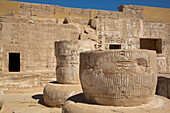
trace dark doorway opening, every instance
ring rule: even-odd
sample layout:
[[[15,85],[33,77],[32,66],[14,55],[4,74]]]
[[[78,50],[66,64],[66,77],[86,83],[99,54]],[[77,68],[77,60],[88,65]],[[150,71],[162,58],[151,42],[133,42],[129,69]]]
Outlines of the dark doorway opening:
[[[162,53],[162,40],[160,39],[140,39],[140,49],[154,50],[157,52],[155,53]]]
[[[110,44],[109,47],[110,51],[112,49],[121,49],[121,45],[118,45]]]
[[[20,70],[20,53],[9,53],[9,72],[19,72]]]

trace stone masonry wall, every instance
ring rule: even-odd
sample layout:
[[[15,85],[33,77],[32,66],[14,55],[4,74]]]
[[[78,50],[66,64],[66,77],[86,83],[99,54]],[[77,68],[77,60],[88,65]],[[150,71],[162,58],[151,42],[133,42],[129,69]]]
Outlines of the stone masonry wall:
[[[3,52],[3,67],[2,67],[4,72],[8,72],[8,56],[10,52],[19,53],[20,53],[21,65],[21,72],[34,71],[55,71],[56,63],[55,58],[54,45],[55,41],[63,40],[78,39],[79,33],[78,34],[78,29],[75,25],[70,25],[58,24],[54,22],[35,22],[31,19],[25,20],[23,18],[19,19],[20,18],[13,17],[13,19],[8,19],[8,17],[3,19],[1,20],[3,20],[2,25],[3,23],[2,33],[3,37],[2,39],[4,51]]]
[[[9,73],[9,53],[20,53],[20,72],[29,72],[29,74],[41,72],[40,76],[42,77],[41,80],[48,82],[47,77],[52,75],[55,79],[56,64],[55,51],[55,42],[65,40],[88,40],[96,42],[95,45],[95,49],[100,50],[106,50],[110,49],[110,45],[118,45],[119,49],[141,49],[141,39],[158,39],[162,41],[160,46],[161,52],[157,54],[157,64],[158,72],[166,72],[170,71],[170,25],[162,22],[155,21],[151,21],[144,18],[143,13],[143,9],[141,6],[123,5],[119,7],[119,12],[96,10],[85,9],[67,8],[58,6],[24,3],[19,3],[16,12],[15,8],[8,12],[7,16],[0,17],[0,72],[5,73]],[[6,81],[3,83],[7,83]],[[13,75],[9,76],[12,77]]]
[[[169,70],[169,52],[170,54],[168,40],[169,40],[168,35],[169,37],[168,31],[169,33],[168,25],[164,23],[160,22],[153,21],[149,21],[144,18],[136,18],[132,16],[131,18],[126,15],[126,11],[128,15],[129,14],[133,14],[135,12],[136,8],[129,6],[130,7],[126,6],[125,7],[125,12],[122,12],[124,16],[125,17],[119,17],[115,18],[107,16],[101,16],[95,19],[95,21],[97,21],[96,27],[98,38],[98,48],[101,50],[109,49],[109,45],[120,45],[121,47],[121,49],[140,49],[140,39],[160,39],[162,45],[160,45],[162,51],[159,53],[157,55],[158,68],[159,72],[161,72]],[[136,14],[139,15],[141,15],[137,13],[141,11],[137,11],[143,9],[137,9]],[[120,11],[124,11],[121,7],[120,6]],[[129,9],[131,9],[130,12],[129,11],[128,13]]]

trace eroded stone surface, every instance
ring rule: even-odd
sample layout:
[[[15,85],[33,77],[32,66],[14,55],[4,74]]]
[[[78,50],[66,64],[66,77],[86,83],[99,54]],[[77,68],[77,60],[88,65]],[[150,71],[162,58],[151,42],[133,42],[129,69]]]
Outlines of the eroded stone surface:
[[[0,110],[2,108],[4,101],[4,94],[3,90],[0,89]]]
[[[100,51],[84,52],[80,54],[80,77],[81,83],[85,97],[90,102],[106,105],[125,106],[129,106],[140,105],[146,103],[147,103],[149,98],[154,96],[156,87],[157,79],[156,56],[156,52],[152,51],[144,50],[114,50],[110,51]]]
[[[83,95],[77,95],[70,98],[66,101],[62,110],[62,113],[169,113],[170,109],[170,101],[164,97],[158,96],[153,97],[152,100],[149,101],[149,103],[141,106],[131,107],[124,107],[106,106],[93,104],[89,104],[84,98]]]
[[[64,23],[70,24],[71,23],[76,23],[84,25],[88,25],[89,23],[89,19],[82,18],[78,17],[66,17],[64,21]]]
[[[74,95],[82,92],[82,90],[80,84],[75,85],[67,84],[62,84],[52,83],[48,83],[44,88],[43,94],[44,102],[47,106],[54,107],[62,107],[63,103],[64,105],[65,100],[66,100],[70,97]]]
[[[80,52],[93,50],[95,49],[94,45],[96,44],[92,41],[88,41],[89,40],[85,41],[60,41],[55,43],[56,52],[57,64],[56,70],[57,82],[62,83],[79,83],[79,62],[80,64],[79,58],[79,54]]]

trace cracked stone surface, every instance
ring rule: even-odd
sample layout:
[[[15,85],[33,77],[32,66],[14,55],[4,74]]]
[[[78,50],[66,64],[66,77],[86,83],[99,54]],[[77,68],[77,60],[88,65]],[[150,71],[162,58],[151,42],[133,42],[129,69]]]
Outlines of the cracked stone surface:
[[[60,41],[55,43],[56,49],[56,60],[57,58],[56,74],[57,82],[62,83],[80,83],[79,78],[79,62],[80,64],[79,58],[79,54],[80,52],[93,50],[95,49],[94,46],[95,43],[92,41],[85,40],[83,41],[77,41],[74,40],[70,41]]]
[[[155,51],[143,50],[114,50],[110,51],[100,51],[84,52],[80,54],[80,79],[82,87],[85,97],[89,102],[96,103],[104,105],[125,106],[134,106],[143,104],[148,102],[150,98],[154,96],[156,88],[157,80],[156,57],[156,53]]]

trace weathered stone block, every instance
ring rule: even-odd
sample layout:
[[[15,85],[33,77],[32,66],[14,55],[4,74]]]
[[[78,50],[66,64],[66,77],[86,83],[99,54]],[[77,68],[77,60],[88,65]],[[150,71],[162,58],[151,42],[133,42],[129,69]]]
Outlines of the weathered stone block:
[[[56,74],[57,78],[57,82],[62,83],[79,83],[79,54],[80,52],[94,50],[94,42],[90,41],[85,41],[86,40],[82,41],[60,41],[55,43],[56,54],[57,60]]]
[[[96,29],[98,23],[98,19],[90,19],[90,27],[94,29]]]
[[[0,110],[2,108],[4,101],[4,94],[3,90],[0,89]]]
[[[152,98],[152,99],[148,104],[140,106],[126,107],[119,106],[121,107],[115,106],[107,106],[99,105],[89,104],[85,99],[82,94],[77,95],[73,96],[67,100],[64,104],[62,111],[62,113],[169,113],[170,109],[170,101],[166,98],[160,96],[156,96]]]
[[[66,100],[70,97],[74,95],[82,92],[82,90],[80,84],[76,85],[66,84],[48,83],[44,88],[43,93],[44,102],[47,106],[54,107],[62,107],[63,103],[64,105],[65,100]]]
[[[80,78],[84,94],[86,99],[90,102],[106,105],[125,106],[131,106],[140,105],[148,102],[149,98],[154,96],[155,94],[157,79],[156,55],[156,51],[143,50],[139,50],[135,49],[133,50],[122,50],[104,51],[100,51],[84,52],[80,54]]]
[[[89,21],[89,19],[82,18],[78,17],[66,17],[64,21],[64,23],[68,23],[66,24],[72,23],[76,23],[84,25],[88,25]]]

